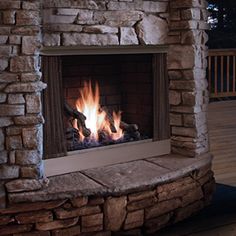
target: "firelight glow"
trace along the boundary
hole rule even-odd
[[[117,113],[113,111],[113,118],[115,127],[117,132],[113,133],[110,128],[110,123],[107,117],[108,115],[105,110],[101,108],[100,103],[100,98],[99,87],[97,83],[96,83],[94,91],[92,87],[91,81],[87,82],[84,82],[84,85],[82,89],[80,89],[80,96],[76,102],[76,107],[79,112],[83,113],[86,117],[85,123],[87,128],[89,128],[91,132],[89,139],[97,141],[99,140],[99,133],[103,132],[110,138],[113,140],[117,140],[123,138],[123,131],[120,127],[121,117],[121,111],[117,112]],[[84,136],[80,131],[80,138],[83,142]],[[78,129],[76,121],[74,124],[74,128]]]

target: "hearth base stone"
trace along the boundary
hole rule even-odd
[[[214,189],[215,183],[211,166],[212,157],[209,153],[195,158],[188,158],[172,154],[163,156],[114,165],[58,176],[51,177],[49,185],[42,190],[18,193],[8,193],[9,206],[5,209],[0,209],[0,235],[12,235],[16,236],[27,235],[47,236],[51,235],[56,236],[69,235],[94,235],[98,236],[121,235],[134,235],[134,236],[153,233],[164,227],[182,220],[186,218],[200,210],[210,202]]]

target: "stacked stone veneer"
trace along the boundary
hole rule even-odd
[[[1,0],[0,5],[0,208],[9,207],[7,192],[21,192],[40,189],[46,182],[43,177],[42,160],[43,156],[42,147],[42,124],[44,120],[42,116],[41,91],[47,87],[41,80],[39,49],[43,46],[52,47],[56,46],[107,45],[169,45],[168,65],[170,84],[170,103],[171,137],[172,151],[178,153],[192,157],[196,155],[208,152],[208,137],[206,123],[206,114],[208,99],[207,86],[205,78],[206,59],[206,49],[205,45],[207,38],[205,31],[207,27],[206,20],[207,16],[205,0],[161,0],[157,1],[127,0],[122,1],[100,0],[47,0],[43,1],[35,0]],[[6,214],[0,222],[11,222],[13,216]],[[48,220],[52,219],[52,211],[46,211],[45,216]],[[20,227],[31,228],[31,220],[29,227],[27,223]],[[72,225],[77,223],[78,218],[74,218]],[[90,222],[90,218],[81,222],[83,229],[83,222]],[[141,217],[142,211],[135,213]],[[103,218],[99,211],[98,219]]]

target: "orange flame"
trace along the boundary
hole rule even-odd
[[[121,117],[121,113],[120,111],[117,113],[113,111],[113,115],[114,125],[116,129],[117,133],[112,133],[109,120],[107,118],[107,114],[104,110],[100,109],[100,97],[98,84],[96,83],[95,87],[95,91],[93,91],[91,81],[87,82],[84,82],[84,88],[80,90],[80,98],[77,99],[76,103],[76,107],[79,112],[83,113],[86,117],[85,123],[87,128],[91,129],[91,134],[89,138],[98,141],[99,137],[99,132],[102,131],[106,133],[112,140],[117,140],[123,137],[123,131],[120,127]],[[80,131],[81,142],[82,140],[83,142],[84,137]],[[77,125],[75,123],[74,128],[78,129]]]

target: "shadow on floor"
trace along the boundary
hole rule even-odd
[[[217,184],[216,189],[211,205],[204,209],[194,216],[181,222],[169,227],[163,229],[155,235],[162,236],[189,236],[193,234],[196,235],[203,235],[209,235],[205,232],[210,230],[220,228],[227,225],[231,225],[236,223],[236,187],[233,187],[221,184]]]

